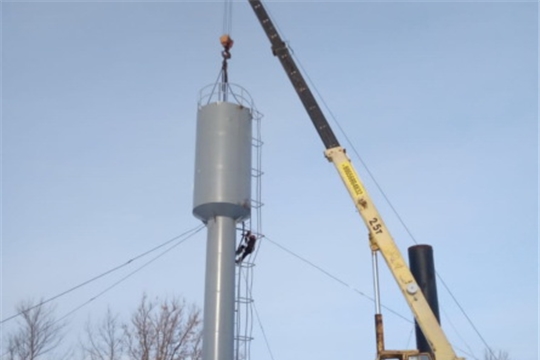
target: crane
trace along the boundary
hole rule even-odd
[[[425,337],[430,345],[435,360],[464,360],[457,356],[398,248],[382,218],[346,153],[345,149],[341,146],[319,106],[314,96],[291,55],[290,51],[274,26],[261,0],[248,0],[265,33],[270,41],[273,55],[278,58],[308,114],[325,147],[325,157],[334,165],[363,221],[368,229],[370,247],[374,254],[378,252],[382,255]],[[378,359],[423,360],[431,359],[431,353],[421,353],[417,350],[385,350],[382,329],[382,318],[379,313],[375,316]]]

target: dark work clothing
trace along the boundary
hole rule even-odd
[[[253,252],[255,248],[255,244],[257,239],[255,235],[251,234],[248,231],[249,236],[244,236],[243,240],[245,241],[245,244],[241,244],[236,251],[236,255],[240,255],[240,256],[237,260],[236,258],[236,263],[240,263],[241,262],[249,255]]]

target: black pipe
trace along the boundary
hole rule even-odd
[[[434,263],[433,250],[430,245],[416,245],[409,248],[408,250],[410,269],[414,277],[439,323],[440,322],[437,291],[436,284],[436,276]],[[430,346],[420,328],[415,320],[415,328],[417,347],[420,352],[424,352],[431,353],[433,359],[433,353]]]

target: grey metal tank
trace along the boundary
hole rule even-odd
[[[251,156],[252,134],[252,119],[250,109],[236,103],[224,102],[215,102],[199,108],[197,122],[196,154],[195,167],[194,201],[193,215],[205,222],[216,216],[224,216],[239,220],[249,217],[251,205]]]
[[[196,151],[193,206],[193,214],[207,225],[207,241],[204,308],[202,360],[234,360],[235,257],[236,239],[236,224],[240,221],[249,218],[251,209],[252,104],[248,94],[247,97],[250,107],[246,107],[245,91],[240,88],[240,93],[220,93],[218,101],[210,102],[213,92],[209,95],[207,104],[200,105],[205,98],[200,99],[197,120]],[[230,84],[222,85],[217,88],[230,90]],[[238,103],[225,101],[229,96]]]

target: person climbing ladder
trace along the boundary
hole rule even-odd
[[[255,248],[255,244],[257,239],[256,235],[252,234],[249,230],[243,236],[243,237],[239,246],[236,252],[237,259],[235,260],[236,264],[240,264],[245,258],[253,252]]]

